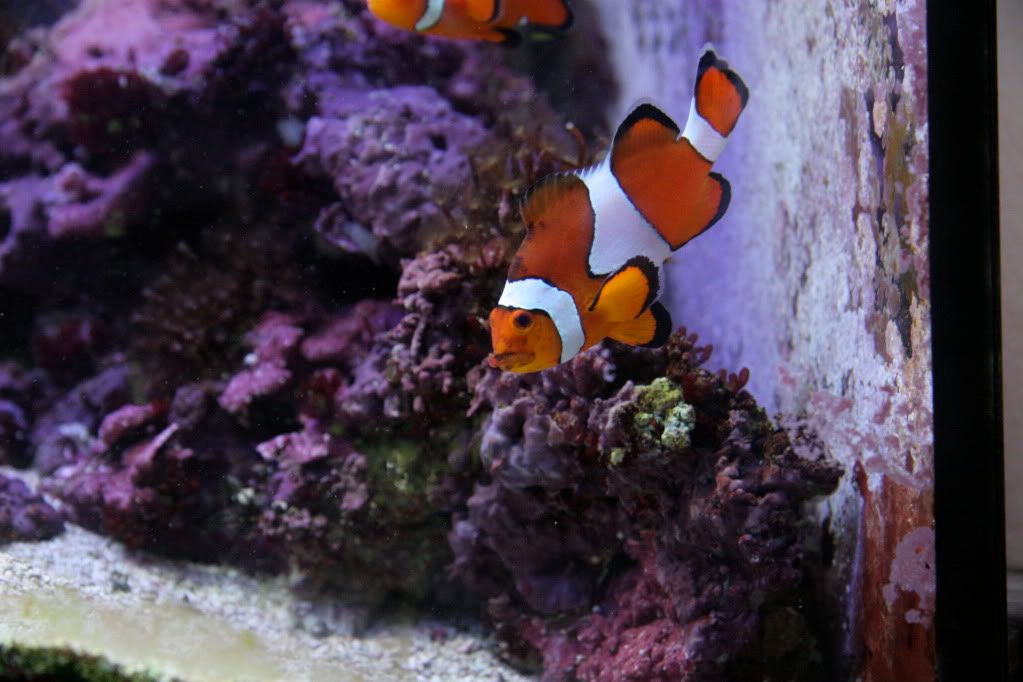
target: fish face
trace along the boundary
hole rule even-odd
[[[368,5],[370,12],[380,19],[397,27],[410,31],[415,30],[417,22],[421,19],[426,10],[427,0],[369,0]]]
[[[518,373],[534,372],[557,365],[560,361],[561,349],[561,340],[555,325],[549,316],[541,311],[500,306],[493,309],[490,315],[490,325],[492,338],[493,352],[489,359],[490,366]]]

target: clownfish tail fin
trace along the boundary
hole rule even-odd
[[[635,319],[630,320],[617,324],[609,334],[610,338],[630,345],[654,348],[662,347],[671,335],[673,325],[670,315],[665,307],[659,302],[655,302]]]
[[[694,111],[720,136],[727,137],[733,129],[749,98],[749,91],[743,80],[729,65],[727,61],[719,57],[712,46],[707,46],[699,61],[694,89]],[[689,119],[693,118],[692,111]]]

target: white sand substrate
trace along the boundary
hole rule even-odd
[[[107,658],[131,672],[144,671],[163,679],[180,679],[188,682],[267,681],[365,682],[414,681],[517,682],[532,679],[505,666],[494,656],[494,643],[479,632],[461,630],[443,622],[394,617],[367,626],[365,613],[322,598],[312,602],[296,595],[285,578],[259,578],[228,568],[165,560],[126,550],[117,543],[69,524],[64,533],[51,541],[0,545],[0,643],[47,647],[64,646]]]

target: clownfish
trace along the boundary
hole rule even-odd
[[[651,103],[640,104],[620,123],[606,159],[594,168],[547,177],[530,192],[521,210],[527,234],[510,266],[503,292],[489,319],[493,349],[489,365],[513,372],[534,372],[562,363],[607,337],[635,346],[658,347],[665,343],[673,328],[669,313],[657,299],[664,286],[662,263],[682,246],[717,222],[728,208],[731,194],[730,184],[719,174],[711,171],[749,98],[744,81],[708,47],[699,61],[693,97],[685,130]]]
[[[520,40],[519,29],[525,25],[540,31],[561,31],[570,27],[574,18],[566,0],[368,0],[369,11],[381,20],[403,29],[447,38],[477,40],[515,44]]]

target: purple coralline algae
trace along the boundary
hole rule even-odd
[[[414,447],[406,446],[404,461],[399,446],[363,453],[338,437],[312,430],[278,436],[258,446],[259,452],[272,464],[274,472],[261,492],[267,496],[254,532],[263,544],[280,549],[289,566],[302,570],[311,580],[328,583],[350,599],[370,603],[391,591],[399,590],[407,596],[422,598],[438,583],[444,554],[430,544],[443,542],[443,525],[422,501],[409,496],[408,490],[381,480],[381,475],[394,477],[421,495],[424,487],[414,487],[403,468],[419,455]]]
[[[96,447],[96,433],[104,417],[110,412],[129,401],[132,393],[131,382],[133,378],[130,368],[124,364],[114,364],[67,390],[35,421],[32,440],[35,446],[34,467],[43,474],[49,474],[66,464],[74,464],[87,455]]]
[[[39,370],[27,370],[17,363],[11,362],[0,362],[0,465],[25,466],[31,462],[31,456],[29,447],[32,442],[32,425],[35,415],[53,400],[53,388],[45,371]]]
[[[348,420],[357,420],[376,414],[395,420],[415,414],[450,413],[452,405],[465,395],[465,376],[472,359],[481,357],[483,340],[477,335],[475,353],[467,346],[471,335],[470,320],[474,313],[479,313],[477,293],[470,278],[464,250],[455,244],[434,252],[424,253],[404,263],[397,294],[405,314],[377,347],[357,374],[356,380],[339,392],[339,409]]]
[[[390,254],[413,255],[434,237],[450,231],[451,216],[444,213],[445,205],[461,193],[470,181],[470,162],[467,153],[485,141],[487,133],[480,121],[454,111],[450,102],[430,86],[405,86],[378,90],[337,90],[320,95],[316,116],[307,120],[303,146],[295,161],[312,177],[330,178],[340,201],[327,207],[317,220],[317,230],[331,243],[346,251],[364,253],[378,259]]]
[[[589,142],[548,106],[529,80],[504,66],[499,48],[432,40],[388,27],[370,17],[363,1],[85,0],[52,28],[17,42],[18,57],[0,82],[0,296],[11,303],[10,339],[0,338],[0,464],[35,469],[42,492],[60,501],[66,519],[142,550],[288,575],[374,606],[395,598],[485,612],[509,658],[542,663],[546,679],[741,679],[760,664],[783,675],[814,674],[816,623],[806,615],[804,584],[813,555],[799,521],[802,504],[832,489],[839,472],[825,460],[801,459],[742,388],[748,374],[715,376],[700,368],[710,351],[677,334],[664,352],[607,345],[547,372],[522,377],[490,369],[487,318],[522,233],[517,201],[543,176],[590,163]],[[51,519],[44,510],[23,514],[25,490],[4,482],[15,512],[0,498],[0,520],[25,533],[25,518]]]
[[[5,542],[49,539],[63,531],[63,521],[60,514],[41,497],[32,493],[26,484],[20,480],[0,474],[0,546]]]
[[[0,400],[0,462],[8,464],[16,464],[23,463],[28,445],[29,437],[28,419],[23,409],[15,403],[5,400]]]
[[[287,366],[288,356],[295,352],[303,334],[294,316],[271,312],[266,314],[257,327],[246,335],[245,342],[253,351],[245,356],[244,361],[248,368],[241,371],[230,380],[219,399],[220,407],[233,414],[244,413],[252,401],[261,396],[269,395],[281,389],[290,382],[292,375]]]
[[[217,58],[223,57],[232,43],[231,32],[239,29],[220,25],[220,14],[211,2],[208,6],[140,0],[121,2],[84,1],[78,9],[65,17],[14,73],[0,82],[0,167],[5,168],[0,186],[0,212],[6,213],[6,230],[0,230],[0,280],[31,284],[34,263],[39,262],[41,245],[53,239],[119,237],[142,219],[143,195],[157,159],[148,148],[156,145],[158,119],[166,106],[206,88]],[[184,69],[167,69],[167,63],[186,61]],[[21,43],[19,49],[32,49]]]
[[[450,532],[456,558],[453,569],[489,599],[490,611],[510,651],[521,655],[535,649],[542,657],[545,680],[611,680],[744,679],[754,656],[801,679],[821,671],[803,657],[811,653],[809,618],[798,596],[809,560],[804,554],[805,538],[799,524],[803,503],[834,490],[840,473],[835,464],[798,457],[784,432],[774,427],[742,387],[746,376],[715,376],[700,367],[710,352],[678,333],[663,352],[600,350],[537,376],[519,377],[484,368],[475,374],[474,409],[491,408],[479,447],[488,475],[478,482]],[[795,634],[776,643],[764,629],[781,618]]]

